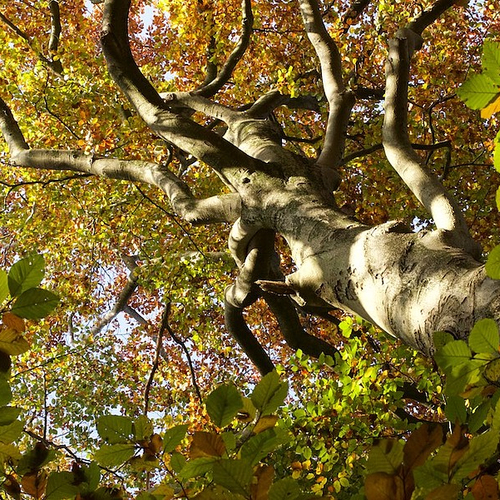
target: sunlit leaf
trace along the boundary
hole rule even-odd
[[[255,388],[251,395],[252,402],[257,410],[263,415],[273,413],[277,408],[283,404],[288,392],[288,384],[281,381],[276,371],[273,371],[264,376]]]
[[[486,272],[489,277],[493,279],[500,279],[500,245],[497,246],[489,253],[485,267]]]
[[[386,439],[371,448],[369,456],[366,466],[368,473],[384,472],[388,474],[394,474],[400,466],[403,460],[403,446],[399,441]]]
[[[482,319],[477,322],[472,329],[468,340],[470,348],[477,353],[490,353],[498,355],[499,351],[500,337],[497,324],[494,320],[485,318],[487,319]]]
[[[12,266],[8,274],[8,282],[10,293],[13,297],[20,296],[21,294],[29,289],[37,287],[41,282],[44,276],[44,259],[42,255],[35,254],[28,257],[21,259]]]
[[[233,385],[227,384],[223,384],[216,389],[207,397],[206,404],[207,411],[215,425],[221,428],[229,424],[234,418],[243,405],[241,394],[239,392]]]
[[[456,92],[462,100],[472,109],[482,109],[486,107],[497,98],[500,93],[500,86],[493,81],[490,77],[485,74],[476,74],[469,77]]]
[[[3,269],[0,269],[0,307],[4,301],[9,295],[8,279],[7,274]]]

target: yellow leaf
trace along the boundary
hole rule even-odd
[[[426,496],[425,500],[455,500],[458,498],[459,490],[458,486],[455,484],[446,484],[437,488],[432,491]]]
[[[481,110],[481,117],[485,119],[491,118],[490,117],[494,114],[500,111],[500,92],[496,97],[494,101],[492,102],[487,106]]]
[[[0,330],[0,350],[9,355],[15,356],[28,351],[30,347],[29,344],[23,336],[17,331],[13,329],[4,326],[4,328]]]
[[[258,434],[268,429],[273,428],[278,420],[278,416],[274,415],[268,415],[260,418],[256,425],[254,429],[254,434]]]
[[[199,431],[194,433],[190,449],[189,455],[191,459],[209,456],[214,456],[221,457],[224,453],[226,448],[223,440],[219,435],[201,431]]]

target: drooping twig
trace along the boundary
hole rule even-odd
[[[201,404],[203,400],[200,389],[198,385],[195,371],[191,356],[187,347],[185,344],[177,335],[172,329],[169,323],[169,319],[171,308],[171,303],[167,301],[162,319],[162,326],[161,328],[167,331],[172,339],[176,344],[180,346],[186,356],[190,371],[194,389]]]

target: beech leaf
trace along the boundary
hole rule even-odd
[[[114,444],[110,445],[104,444],[95,454],[95,459],[98,464],[104,467],[116,467],[120,466],[129,460],[135,454],[135,448],[133,444]]]
[[[499,353],[500,338],[497,323],[492,319],[485,318],[487,319],[482,319],[477,322],[472,329],[469,338],[469,345],[472,350],[477,353],[490,353],[498,355]]]
[[[281,381],[276,371],[273,371],[264,376],[255,388],[251,395],[252,402],[261,415],[266,415],[274,412],[277,408],[283,404],[288,392],[288,383]]]
[[[242,397],[238,390],[232,385],[228,384],[223,384],[216,389],[206,398],[206,405],[207,411],[212,421],[217,427],[221,428],[229,424],[234,418],[243,405]]]
[[[44,276],[44,267],[45,265],[43,256],[38,254],[34,254],[18,261],[12,266],[8,274],[8,282],[10,293],[13,297],[20,296],[21,294],[29,289],[37,287],[41,282]]]
[[[30,288],[20,295],[15,302],[12,308],[12,313],[22,318],[36,320],[46,317],[59,303],[59,299],[53,292],[39,288]]]

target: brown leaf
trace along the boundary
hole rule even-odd
[[[489,475],[483,475],[477,479],[472,488],[471,492],[475,500],[499,500],[499,488],[497,480],[493,477]]]
[[[39,471],[25,474],[22,478],[21,483],[24,492],[33,497],[37,499],[41,498],[44,494],[46,488],[47,482],[48,477],[46,472],[42,470],[43,471]]]
[[[224,453],[226,449],[223,440],[219,435],[207,432],[198,431],[194,433],[192,443],[191,443],[189,455],[191,459],[209,456],[214,456],[221,457]]]
[[[445,484],[435,489],[428,494],[425,498],[425,500],[457,500],[459,492],[459,487],[454,484]]]
[[[450,456],[449,465],[449,471],[452,471],[454,467],[460,458],[468,451],[469,447],[469,441],[465,434],[465,426],[463,429],[460,425],[456,424],[453,430],[453,434],[447,438],[446,445],[452,446],[452,451]]]
[[[405,445],[403,450],[404,454],[404,463],[406,471],[410,471],[423,464],[427,458],[436,448],[442,444],[443,440],[443,432],[441,426],[436,424],[424,423],[424,424],[414,431],[413,431]]]
[[[366,477],[365,484],[365,495],[368,500],[405,500],[404,487],[402,479],[396,475],[391,475],[384,472],[379,472],[370,474]]]
[[[23,319],[7,311],[3,316],[2,320],[3,320],[4,325],[20,334],[25,331],[25,323]]]
[[[148,449],[155,455],[160,452],[163,446],[163,441],[160,435],[156,433],[154,434],[153,434],[150,441],[148,445]]]
[[[274,468],[269,465],[261,465],[256,471],[253,475],[257,478],[257,482],[251,485],[251,500],[267,500],[268,496],[268,492],[272,484],[274,476]]]

